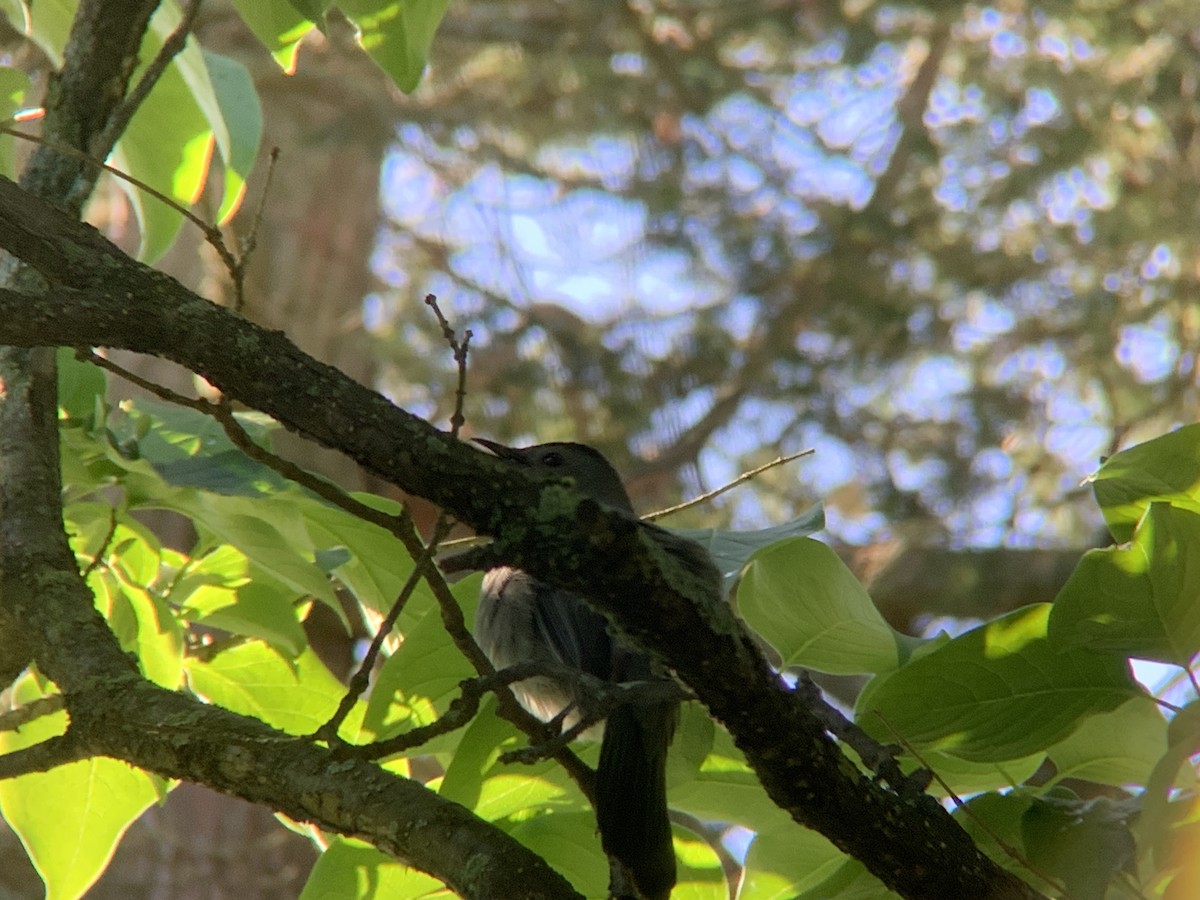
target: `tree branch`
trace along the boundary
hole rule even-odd
[[[557,586],[582,592],[635,642],[663,658],[728,729],[774,801],[801,823],[818,831],[863,862],[886,884],[905,896],[1037,897],[1033,890],[984,856],[943,808],[926,795],[899,797],[859,773],[843,756],[821,722],[771,668],[721,599],[714,574],[698,565],[690,543],[581,496],[564,484],[529,481],[516,467],[465,446],[336,371],[304,355],[280,333],[266,331],[190,293],[171,278],[132,261],[96,233],[0,179],[0,245],[38,269],[53,285],[40,295],[0,291],[0,341],[23,345],[113,346],[169,358],[197,372],[229,396],[272,415],[291,428],[340,451],[407,491],[427,498],[495,540],[495,551],[505,560]],[[68,695],[75,655],[61,656],[74,639],[56,642],[54,669],[46,668]],[[192,765],[188,777],[239,791],[226,768]],[[160,772],[172,768],[147,751],[147,758],[124,750],[124,757]],[[134,704],[122,699],[120,709],[154,709],[141,698]],[[67,627],[37,618],[39,630]],[[298,800],[272,796],[286,810]],[[176,742],[172,754],[192,754]],[[104,740],[104,753],[121,750]],[[256,766],[259,760],[243,760],[236,766]],[[262,744],[251,739],[239,752]]]

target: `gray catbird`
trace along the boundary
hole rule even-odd
[[[595,786],[595,809],[603,848],[631,876],[639,894],[648,900],[668,897],[677,877],[666,798],[665,774],[666,756],[678,715],[677,700],[628,703],[612,711],[605,722]],[[614,682],[644,681],[662,677],[647,655],[613,635],[605,619],[573,593],[548,585],[522,570],[500,566],[485,575],[475,626],[478,641],[497,669],[525,661],[539,661],[572,667],[595,677]],[[516,449],[490,441],[475,439],[497,455],[527,467],[537,477],[574,479],[576,489],[601,503],[632,513],[632,504],[615,470],[597,450],[578,443],[551,443]],[[540,676],[513,686],[523,705],[547,721],[580,700],[571,684]],[[703,557],[702,565],[712,568],[702,548],[686,542],[685,554]]]

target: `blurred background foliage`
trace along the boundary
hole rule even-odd
[[[1200,8],[1175,2],[1006,4],[721,2],[496,2],[454,4],[435,40],[427,80],[404,104],[383,171],[385,221],[373,264],[382,285],[366,299],[366,321],[382,357],[381,384],[401,404],[443,421],[453,407],[451,360],[420,298],[434,292],[474,334],[467,419],[476,430],[510,441],[574,437],[602,447],[632,478],[645,508],[709,489],[779,454],[814,447],[816,458],[776,471],[693,515],[746,527],[780,521],[823,499],[831,538],[863,545],[903,534],[946,548],[1081,546],[1096,539],[1098,516],[1080,482],[1112,450],[1195,419],[1197,234]]]

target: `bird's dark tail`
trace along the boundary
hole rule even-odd
[[[678,712],[678,703],[630,704],[619,707],[607,719],[601,749],[596,781],[596,813],[602,843],[607,854],[616,859],[632,878],[643,900],[667,900],[676,881],[676,865],[666,798],[666,757]]]

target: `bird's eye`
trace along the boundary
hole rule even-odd
[[[565,461],[563,455],[556,451],[549,451],[542,456],[541,461],[543,465],[553,468],[561,466]]]

